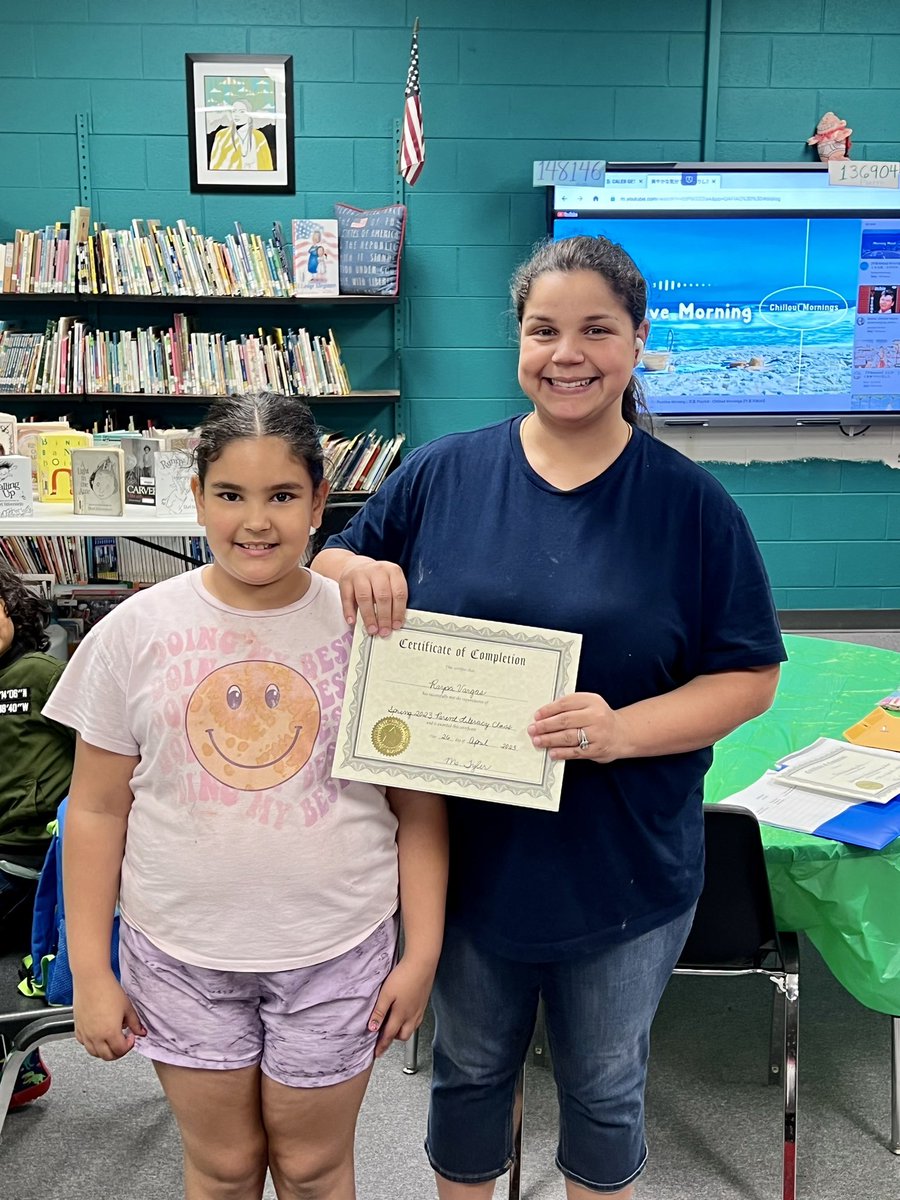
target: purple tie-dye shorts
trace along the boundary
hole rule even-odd
[[[381,986],[395,961],[398,918],[392,915],[357,947],[321,964],[274,972],[242,972],[215,970],[187,965],[163,953],[138,931],[120,922],[120,960],[122,985],[147,1029],[147,1035],[136,1040],[135,1049],[149,1059],[176,1065],[225,1071],[260,1064],[263,1072],[277,1082],[293,1087],[319,1087],[338,1083],[358,1075],[372,1064],[376,1035],[366,1028]]]

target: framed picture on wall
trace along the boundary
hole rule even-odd
[[[295,194],[292,56],[199,54],[185,54],[191,192],[247,192]]]

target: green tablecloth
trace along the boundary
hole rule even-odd
[[[780,928],[806,932],[842,985],[865,1006],[887,1014],[900,1015],[900,838],[879,852],[762,825],[775,912]],[[790,659],[783,667],[777,699],[769,712],[742,727],[718,744],[706,788],[706,800],[720,801],[758,779],[775,760],[821,736],[841,737],[844,730],[871,711],[882,698],[900,686],[900,654],[893,651],[811,637],[788,635],[785,640]]]

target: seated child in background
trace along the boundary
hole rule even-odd
[[[49,645],[45,632],[50,610],[47,602],[27,588],[10,568],[0,562],[0,953],[26,953],[30,946],[32,909],[36,883],[34,873],[41,867],[50,838],[46,825],[55,818],[57,806],[68,792],[74,758],[74,736],[71,730],[43,716],[41,711],[65,666],[45,652]],[[17,1108],[44,1093],[50,1086],[49,1074],[36,1050],[23,1064],[10,1105]]]

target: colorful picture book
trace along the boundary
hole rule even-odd
[[[37,467],[38,499],[44,503],[69,503],[72,499],[72,470],[70,452],[75,447],[89,447],[92,443],[91,435],[71,429],[56,432],[45,432],[39,436],[37,446]]]
[[[294,219],[292,223],[294,289],[297,296],[337,296],[339,292],[338,224],[336,219]]]
[[[32,490],[34,495],[38,496],[38,445],[40,436],[45,433],[63,431],[70,428],[67,421],[52,421],[48,422],[30,422],[22,423],[17,427],[16,444],[17,453],[29,457],[31,462]]]
[[[75,515],[109,516],[123,516],[125,503],[125,487],[124,454],[121,449],[107,445],[71,449],[73,508]]]

